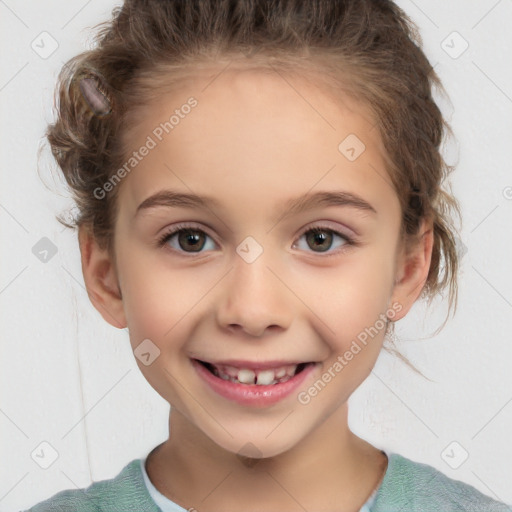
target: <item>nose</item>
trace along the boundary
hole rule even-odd
[[[249,264],[237,255],[234,259],[232,269],[224,279],[216,309],[216,316],[219,326],[223,329],[236,333],[240,331],[252,337],[261,337],[268,331],[275,331],[286,330],[291,324],[293,312],[293,294],[282,281],[286,282],[285,276],[278,274],[282,273],[269,266],[264,252],[257,260]]]

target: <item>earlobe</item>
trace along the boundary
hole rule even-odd
[[[417,244],[408,254],[401,254],[399,260],[397,267],[397,273],[393,290],[391,303],[399,303],[402,307],[399,314],[394,317],[393,321],[399,320],[405,316],[411,308],[421,293],[428,276],[431,260],[433,244],[433,227],[431,221],[423,220],[420,230],[421,235]]]
[[[121,292],[118,282],[115,265],[107,249],[100,248],[97,242],[90,232],[86,227],[81,226],[78,233],[81,256],[82,271],[88,295],[93,305],[107,322],[113,326],[119,328],[125,328],[127,324],[124,311]]]

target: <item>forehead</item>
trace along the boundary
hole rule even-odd
[[[215,197],[226,204],[236,196],[239,204],[251,209],[263,198],[267,205],[275,200],[284,200],[314,189],[336,188],[361,193],[383,205],[393,199],[394,191],[385,169],[382,142],[370,109],[365,105],[340,92],[338,96],[312,79],[304,80],[274,69],[234,69],[218,66],[195,70],[137,112],[136,119],[127,129],[126,142],[130,154],[151,140],[155,145],[136,166],[122,185],[122,207],[133,214],[140,202],[163,187]],[[190,104],[190,97],[197,102],[193,108],[183,107]]]

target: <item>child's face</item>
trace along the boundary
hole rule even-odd
[[[235,453],[250,442],[265,456],[276,455],[297,444],[334,415],[369,374],[379,354],[384,339],[386,314],[395,320],[405,315],[420,292],[425,273],[395,286],[395,279],[406,277],[398,238],[401,215],[399,202],[384,167],[381,139],[369,111],[346,98],[343,104],[312,86],[272,73],[226,70],[214,79],[199,74],[148,108],[130,136],[131,150],[139,149],[150,137],[157,143],[121,183],[115,241],[117,278],[123,299],[111,298],[103,305],[118,313],[119,324],[128,326],[133,350],[147,338],[159,349],[160,355],[148,366],[136,361],[149,383],[185,418],[218,445]],[[194,364],[194,359],[210,362],[241,360],[251,362],[315,362],[298,386],[275,402],[263,397],[258,403],[239,402],[239,386],[221,379],[226,389],[231,385],[234,399],[213,388]],[[322,205],[284,217],[286,201],[320,192],[347,192],[367,202],[375,211],[340,205]],[[164,191],[205,196],[215,201],[208,208],[160,205],[136,210],[151,195]],[[193,96],[198,102],[178,123],[158,140],[153,131]],[[367,148],[352,162],[337,148],[349,134],[355,134]],[[174,226],[182,222],[205,233],[177,234],[159,248],[158,239]],[[317,237],[303,233],[316,226],[324,227]],[[327,229],[335,230],[355,241],[353,246]],[[361,150],[351,141],[355,156]]]

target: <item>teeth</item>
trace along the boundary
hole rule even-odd
[[[275,373],[275,377],[277,378],[281,378],[285,376],[287,374],[286,372],[286,368],[279,368]]]
[[[294,376],[297,366],[298,365],[289,365],[287,366],[286,367],[286,374],[290,376]]]
[[[258,370],[254,371],[249,369],[241,369],[231,366],[218,365],[214,367],[214,373],[216,375],[224,380],[228,380],[234,383],[241,383],[251,385],[271,385],[285,382],[294,376],[298,365],[289,365],[274,369]]]
[[[224,372],[225,373],[231,377],[237,378],[239,371],[240,370],[236,368],[231,366],[226,366],[222,368]]]
[[[247,369],[240,369],[237,377],[239,382],[246,384],[254,384],[254,382],[256,375],[254,371]]]
[[[275,380],[274,377],[274,371],[272,370],[263,370],[265,371],[260,371],[257,376],[257,379],[256,384],[259,385],[269,385]]]

